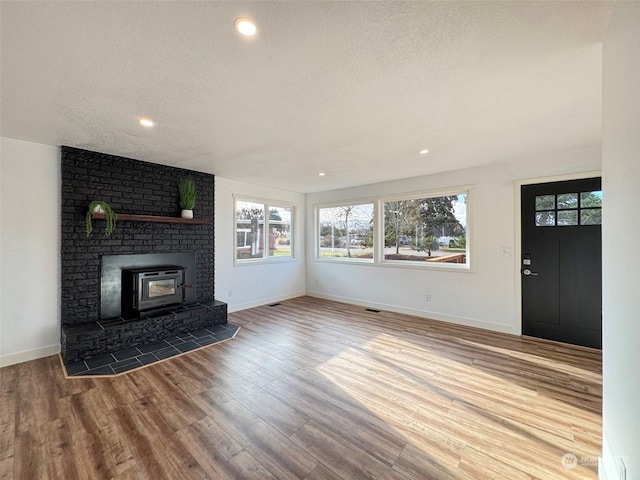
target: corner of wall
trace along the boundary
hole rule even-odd
[[[599,459],[598,466],[598,476],[599,480],[613,480],[617,478],[617,470],[615,466],[615,463],[612,452],[608,443],[605,435],[603,433],[602,442],[602,455]]]

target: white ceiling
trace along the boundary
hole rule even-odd
[[[5,2],[1,3],[1,136],[54,145],[67,145],[212,173],[227,178],[301,192],[316,192],[523,158],[601,145],[601,41],[613,6],[612,2],[569,1],[457,2],[305,2],[299,0],[274,2]],[[259,34],[249,41],[233,32],[233,21],[242,15],[256,19]],[[136,124],[139,116],[151,117],[157,124],[151,131]],[[428,155],[417,154],[422,147],[431,150]]]

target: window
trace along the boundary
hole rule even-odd
[[[602,203],[602,191],[592,191],[590,192],[553,194],[537,196],[535,200],[536,213],[535,217],[536,221],[536,226],[542,227],[592,225],[600,225],[602,221],[602,215],[601,211]]]
[[[467,192],[453,192],[449,194],[436,196],[422,196],[403,199],[385,200],[382,207],[383,215],[384,247],[384,262],[417,262],[431,264],[468,264],[467,233]]]
[[[317,221],[316,225],[317,259],[367,263],[390,266],[423,267],[463,269],[470,270],[469,228],[467,220],[467,210],[472,187],[450,191],[428,192],[409,196],[380,198],[369,201],[316,206]]]
[[[235,257],[237,263],[289,259],[293,258],[292,249],[292,222],[294,206],[265,201],[236,198],[235,203],[236,234],[235,243]]]
[[[323,258],[336,258],[368,260],[373,260],[373,223],[374,207],[373,203],[365,203],[361,204],[349,204],[318,208],[318,257]]]

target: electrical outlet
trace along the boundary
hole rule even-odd
[[[429,293],[428,292],[425,296],[425,300],[428,302],[430,302],[432,298],[431,299],[431,294]]]
[[[627,479],[627,475],[626,466],[622,457],[619,460],[619,480],[625,480]]]

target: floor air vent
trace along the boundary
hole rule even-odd
[[[365,311],[376,313],[380,313],[380,310],[373,309],[369,308],[366,308]]]

